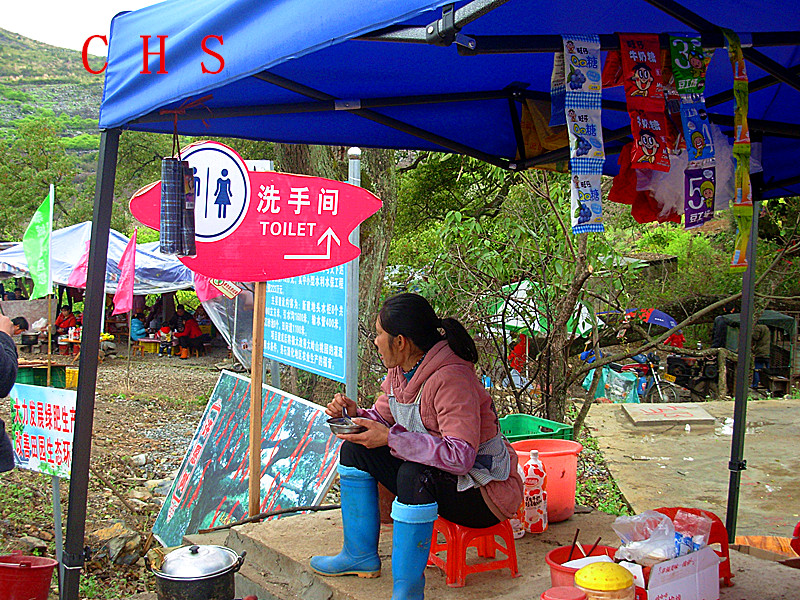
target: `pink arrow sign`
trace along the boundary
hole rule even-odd
[[[180,155],[188,161],[194,173],[195,187],[196,256],[179,258],[187,267],[210,278],[242,282],[265,281],[312,273],[345,263],[357,257],[361,251],[348,241],[348,236],[364,220],[379,210],[382,205],[380,199],[362,188],[345,183],[322,178],[271,172],[249,171],[241,158],[234,150],[218,142],[206,141],[186,147]],[[157,230],[160,226],[161,184],[156,182],[136,192],[130,202],[131,213],[143,224]]]

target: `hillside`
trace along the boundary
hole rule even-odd
[[[27,117],[42,115],[51,115],[57,118],[64,128],[64,135],[71,138],[88,134],[95,137],[98,132],[97,125],[104,76],[90,74],[84,69],[79,52],[48,45],[5,30],[0,29],[0,133],[14,126],[16,122]],[[85,144],[77,144],[76,150],[90,150]],[[100,63],[101,59],[93,56],[92,64]]]

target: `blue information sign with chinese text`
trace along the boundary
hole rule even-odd
[[[323,271],[284,279],[267,282],[264,343],[264,356],[295,367],[341,382],[345,382],[346,333],[346,283],[347,265],[341,265]]]

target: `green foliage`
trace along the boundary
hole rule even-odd
[[[24,91],[12,88],[0,84],[0,96],[8,100],[19,102],[27,102],[33,100],[32,96]]]
[[[576,503],[585,506],[590,506],[602,512],[615,515],[632,515],[633,513],[625,500],[613,478],[609,473],[596,439],[584,433],[580,441],[583,445],[583,450],[579,456],[579,470],[576,486]],[[586,432],[585,428],[581,431]]]
[[[100,138],[98,135],[86,134],[81,134],[70,138],[65,138],[62,144],[65,149],[74,150],[99,150]]]
[[[734,293],[741,288],[741,275],[730,273],[729,268],[733,243],[726,244],[726,236],[716,239],[698,232],[684,230],[681,225],[663,224],[648,230],[639,238],[638,250],[678,256],[678,272],[670,275],[668,287],[661,288],[654,286],[650,289],[642,288],[639,296],[642,303],[647,303],[657,306],[661,303],[679,297],[695,295],[720,295]]]
[[[83,187],[76,182],[77,171],[75,158],[68,155],[57,124],[46,118],[37,117],[25,120],[0,140],[0,187],[7,198],[13,198],[15,202],[5,202],[0,205],[0,235],[5,239],[19,239],[27,226],[31,216],[48,194],[50,183],[56,186],[56,198],[54,224],[56,228],[76,223],[83,219],[88,211],[88,197],[82,194]]]

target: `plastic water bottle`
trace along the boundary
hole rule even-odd
[[[531,450],[530,459],[523,468],[524,474],[524,527],[526,532],[533,533],[542,533],[548,528],[547,509],[546,473],[542,463],[539,458],[538,450]]]

